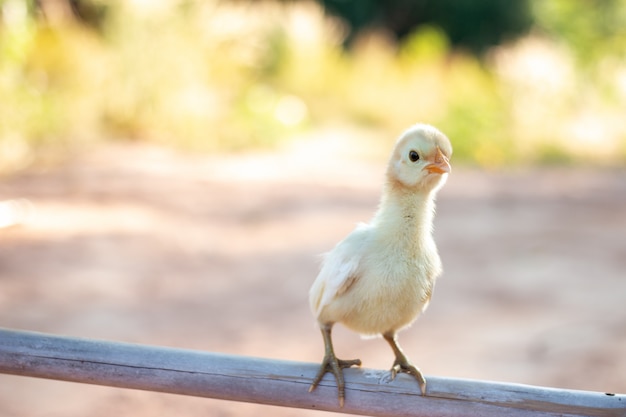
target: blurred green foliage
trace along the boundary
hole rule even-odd
[[[593,0],[583,1],[551,0],[551,1],[534,1],[534,12],[538,24],[542,30],[568,45],[574,54],[578,65],[585,67],[593,67],[598,61],[610,56],[620,59],[624,59],[626,55],[626,6],[622,0]]]
[[[333,123],[361,125],[392,139],[415,121],[433,123],[449,135],[455,146],[455,159],[485,166],[502,166],[514,163],[622,163],[626,158],[626,125],[622,122],[626,101],[626,3],[619,1],[530,0],[513,6],[503,1],[388,2],[383,17],[428,4],[433,17],[418,25],[403,26],[400,32],[368,26],[368,30],[350,32],[349,25],[311,1],[249,1],[35,0],[0,0],[0,172],[10,172],[32,163],[50,151],[62,151],[99,140],[147,140],[201,151],[246,149],[272,146],[298,133]],[[344,3],[360,13],[374,13],[385,2]],[[496,7],[501,13],[492,15],[486,7]],[[525,33],[530,15],[535,23]],[[350,48],[342,47],[351,32]]]

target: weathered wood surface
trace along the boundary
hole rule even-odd
[[[399,375],[394,382],[388,380],[388,371],[365,369],[350,369],[345,371],[346,387],[346,402],[343,410],[338,407],[335,383],[331,374],[327,375],[316,391],[308,394],[308,388],[318,368],[318,364],[254,358],[179,349],[66,337],[4,329],[0,329],[0,373],[195,396],[282,406],[332,411],[375,416],[430,416],[446,417],[497,416],[626,416],[626,395],[546,388],[523,385],[428,376],[427,397],[420,396],[417,381],[406,375]]]

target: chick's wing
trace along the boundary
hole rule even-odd
[[[327,305],[336,297],[348,291],[353,284],[357,281],[360,275],[359,268],[369,233],[370,226],[365,224],[359,224],[355,230],[347,237],[342,241],[336,245],[332,251],[326,254],[320,271],[310,291],[310,307],[317,318],[323,307]]]

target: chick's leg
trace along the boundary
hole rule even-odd
[[[334,374],[337,384],[340,407],[343,407],[345,398],[345,384],[342,369],[351,367],[352,366],[361,366],[361,362],[359,359],[351,360],[341,360],[336,358],[332,343],[331,334],[332,324],[328,325],[324,325],[321,329],[325,346],[325,355],[319,370],[312,384],[309,389],[311,393],[317,386],[327,372],[330,372]]]
[[[425,395],[426,391],[426,381],[420,370],[410,362],[398,344],[395,332],[389,332],[382,335],[389,344],[394,352],[396,358],[391,369],[391,379],[394,380],[398,372],[403,372],[412,375],[417,379],[422,395]]]

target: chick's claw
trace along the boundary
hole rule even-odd
[[[311,393],[317,386],[327,372],[331,372],[335,377],[337,384],[338,392],[338,396],[340,407],[343,407],[345,399],[345,383],[342,370],[344,368],[348,368],[352,366],[361,366],[361,362],[359,359],[349,360],[345,360],[337,359],[334,354],[327,354],[324,358],[319,370],[314,380],[309,389]]]
[[[421,394],[424,395],[426,394],[426,381],[423,375],[419,369],[408,361],[405,357],[396,358],[396,359],[390,371],[391,373],[391,380],[394,380],[398,373],[406,373],[412,375],[416,378],[420,388]]]

